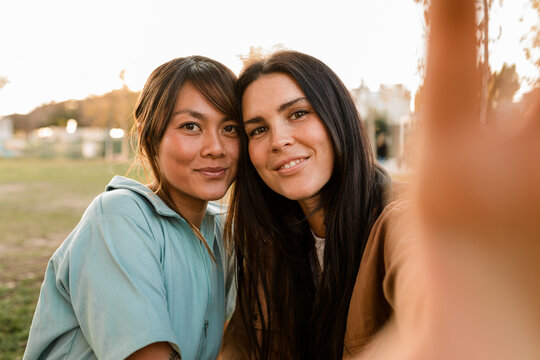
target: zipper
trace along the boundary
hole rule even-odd
[[[199,252],[201,256],[205,274],[207,287],[206,292],[207,297],[205,310],[204,312],[206,317],[210,300],[210,271],[208,267],[207,260],[208,254],[207,256],[207,251],[204,247],[200,240],[193,234],[194,239],[198,243],[199,247]],[[204,337],[202,340],[197,358],[200,359],[205,355],[202,354],[206,352],[206,347],[207,331],[209,323],[205,318],[205,321],[203,331]],[[203,234],[202,230],[200,234]]]

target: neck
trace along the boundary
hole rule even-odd
[[[170,207],[194,226],[199,229],[200,229],[205,212],[206,211],[207,201],[199,199],[181,196],[173,192],[167,191],[162,187],[156,194]]]
[[[201,203],[195,204],[196,206],[189,204],[185,204],[185,202],[181,203],[173,200],[178,211],[181,215],[183,217],[190,222],[196,227],[200,229],[205,212],[207,204],[207,202],[205,201]]]
[[[299,201],[299,204],[303,212],[306,217],[311,228],[315,235],[318,237],[324,238],[325,236],[324,211],[321,209],[316,210],[319,202],[317,197],[317,199],[312,199]]]

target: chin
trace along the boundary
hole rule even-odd
[[[311,198],[319,194],[321,189],[322,189],[323,185],[310,183],[309,180],[302,182],[296,182],[292,184],[283,183],[279,184],[273,184],[273,186],[269,186],[273,191],[286,198],[292,201],[299,201]]]
[[[311,198],[316,195],[316,192],[299,192],[291,193],[290,192],[286,193],[280,194],[290,200],[295,201],[299,201]]]
[[[227,189],[218,191],[211,192],[204,194],[202,194],[200,198],[205,201],[213,201],[218,200],[222,198],[226,195],[228,188]]]

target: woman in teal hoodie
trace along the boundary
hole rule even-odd
[[[107,187],[90,205],[77,226],[50,259],[32,324],[24,359],[119,359],[123,358],[142,359],[215,359],[218,354],[229,304],[235,304],[228,255],[222,243],[222,214],[219,207],[207,202],[222,198],[235,178],[239,151],[238,117],[234,94],[235,75],[222,64],[201,56],[173,59],[154,70],[141,93],[135,112],[135,128],[138,134],[138,155],[150,168],[153,179],[148,186],[124,177],[115,177]]]

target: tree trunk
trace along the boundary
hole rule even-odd
[[[482,74],[482,95],[481,99],[480,120],[481,125],[486,123],[488,104],[488,86],[490,74],[489,61],[489,11],[490,5],[488,4],[488,0],[483,0],[483,10],[484,14],[483,23],[483,38],[484,54]]]

